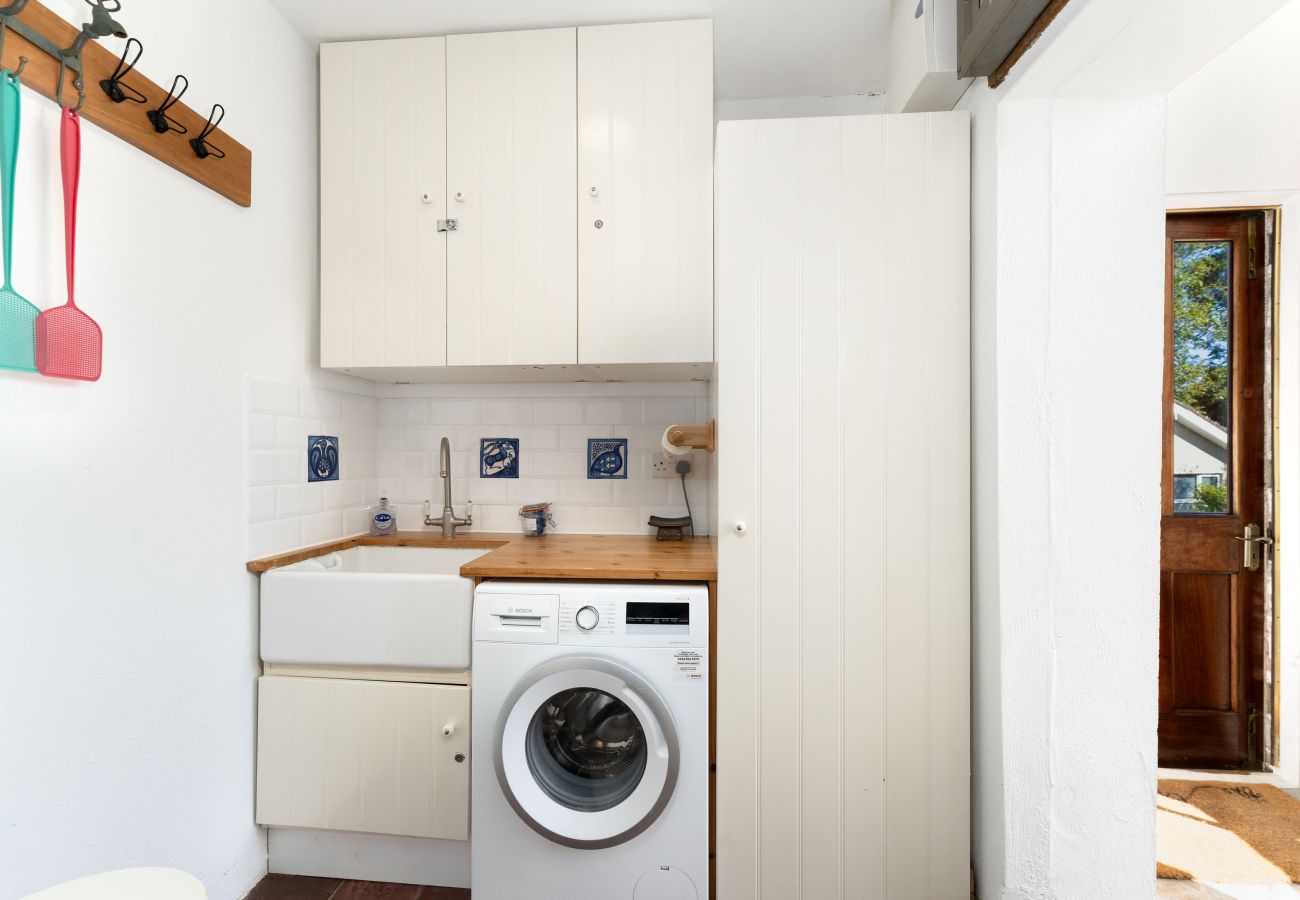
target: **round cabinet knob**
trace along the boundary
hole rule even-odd
[[[599,196],[600,191],[598,186],[593,186],[589,188],[589,193],[591,197],[595,198]]]
[[[421,201],[425,204],[433,204],[433,198],[430,193],[423,193],[421,196]]]
[[[465,200],[465,194],[462,192],[457,192],[455,195],[455,201],[463,203]]]
[[[590,631],[598,625],[600,621],[600,616],[598,610],[591,606],[585,606],[577,611],[575,618],[576,623],[581,630]]]
[[[594,227],[597,229],[602,229],[604,226],[604,221],[599,219],[594,221]]]

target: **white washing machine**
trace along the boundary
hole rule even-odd
[[[708,896],[708,598],[706,586],[670,585],[486,582],[476,590],[472,679],[472,788],[471,881],[474,900],[571,900],[576,897],[626,900],[705,900]]]

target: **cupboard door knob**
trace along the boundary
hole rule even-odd
[[[465,754],[461,753],[457,753],[454,758],[457,763],[463,763],[466,758]]]
[[[594,198],[599,196],[600,192],[598,186],[593,186],[589,188],[589,195]]]
[[[463,192],[457,192],[455,195],[455,200],[462,203],[465,202],[465,196]]]
[[[734,532],[738,535],[744,535],[747,530],[747,525],[742,521],[736,521],[733,526]]]
[[[430,193],[427,192],[422,194],[421,199],[423,203],[427,205],[432,204],[433,198]]]
[[[601,229],[605,226],[603,220],[597,219],[594,223],[594,227],[597,229]]]
[[[456,727],[455,722],[445,724],[442,728],[442,736],[449,737],[454,734]]]

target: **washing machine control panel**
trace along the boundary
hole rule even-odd
[[[591,634],[614,635],[617,619],[615,602],[588,598],[574,600],[562,599],[559,612],[559,629],[562,634]]]

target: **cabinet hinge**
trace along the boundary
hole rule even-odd
[[[437,220],[437,230],[440,232],[454,232],[458,230],[458,220],[453,218],[454,219],[441,219]]]

